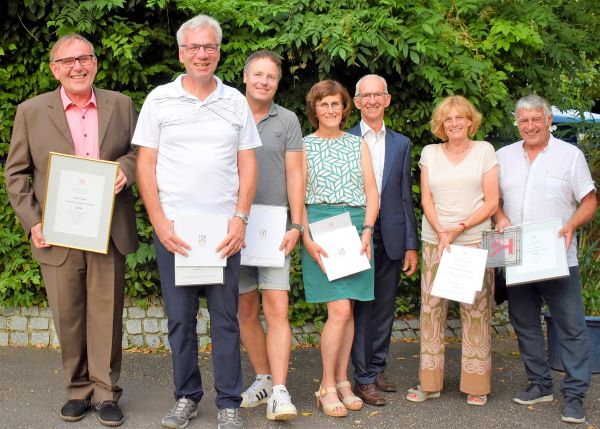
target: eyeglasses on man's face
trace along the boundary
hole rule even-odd
[[[79,61],[80,65],[85,67],[91,65],[95,59],[95,55],[91,54],[83,55],[76,57],[68,57],[52,61],[56,63],[60,63],[65,68],[71,68],[75,66],[75,61]]]
[[[219,48],[219,44],[189,44],[185,45],[180,45],[180,47],[185,49],[188,54],[193,55],[197,54],[201,48],[202,48],[207,55],[211,55],[216,53]]]
[[[331,110],[336,111],[342,109],[342,103],[337,101],[335,102],[328,103],[324,102],[316,103],[315,106],[317,110],[323,111],[327,111]]]
[[[383,99],[389,95],[390,94],[388,94],[384,92],[369,92],[371,93],[366,93],[358,94],[354,97],[361,100],[361,101],[365,101],[369,100],[372,96],[375,100],[379,101],[382,101]]]

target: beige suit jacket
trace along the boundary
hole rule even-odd
[[[59,89],[39,95],[24,102],[18,106],[5,170],[5,180],[10,201],[25,231],[29,234],[32,227],[42,220],[49,151],[75,155],[74,145],[61,100]],[[138,248],[138,243],[134,205],[135,200],[130,187],[135,179],[135,166],[137,151],[131,144],[137,118],[131,98],[116,92],[94,88],[97,100],[100,159],[118,162],[127,179],[127,186],[116,196],[111,229],[111,237],[119,252],[124,255],[134,252]],[[58,266],[64,262],[70,249],[57,246],[39,249],[32,246],[32,255],[42,263]]]

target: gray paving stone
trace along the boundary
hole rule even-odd
[[[404,338],[410,339],[414,339],[418,338],[418,336],[414,331],[410,330],[406,330],[402,332]]]
[[[147,317],[155,318],[159,319],[165,317],[165,313],[163,308],[161,307],[155,306],[151,306],[147,308],[146,313]]]
[[[49,318],[33,317],[31,318],[30,319],[30,328],[34,330],[45,330],[47,331],[49,327]]]
[[[158,335],[146,335],[145,340],[145,345],[148,347],[153,348],[155,349],[160,347],[161,343],[160,336]]]
[[[3,308],[3,312],[2,314],[7,317],[9,316],[13,316],[18,314],[17,309],[13,307],[5,307]]]
[[[461,327],[461,323],[460,319],[449,319],[447,322],[448,327],[449,327],[452,329],[459,328]]]
[[[401,331],[409,328],[409,325],[403,320],[398,319],[393,321],[393,330],[397,331]]]
[[[128,318],[128,310],[125,306],[123,309],[122,317],[124,320]]]
[[[209,344],[211,344],[211,342],[210,337],[206,336],[202,336],[198,338],[198,344],[199,350],[204,351],[206,350]]]
[[[416,330],[420,329],[420,323],[419,319],[411,319],[406,321],[408,325],[411,329]]]
[[[54,347],[59,348],[60,346],[59,338],[58,337],[56,333],[56,332],[52,333],[51,334],[51,345]]]
[[[396,331],[392,331],[392,339],[395,340],[403,339],[404,337],[402,331],[398,330],[394,330]]]
[[[145,310],[134,306],[128,309],[128,314],[130,319],[141,319],[145,317],[146,315]]]
[[[122,349],[127,349],[128,347],[128,336],[125,332],[122,337],[122,343],[121,345]]]
[[[168,319],[165,318],[160,321],[160,327],[161,333],[166,334],[168,334]]]
[[[205,320],[210,320],[210,314],[207,308],[203,307],[201,307],[199,311],[202,316]]]
[[[445,337],[455,337],[455,336],[454,332],[450,329],[446,329],[445,332]]]
[[[306,322],[302,328],[303,333],[311,333],[315,332],[315,327],[313,323],[308,322],[307,324]]]
[[[200,335],[206,335],[208,331],[207,321],[203,319],[198,319],[197,322],[196,329],[196,333]]]
[[[48,307],[42,307],[40,308],[39,309],[39,316],[41,317],[45,317],[52,318],[52,313],[50,308]]]
[[[21,309],[21,315],[24,316],[38,316],[39,314],[39,310],[37,306],[34,306],[29,308],[23,307]]]
[[[144,332],[154,334],[159,332],[159,325],[158,320],[154,319],[145,319],[144,318],[143,323]]]
[[[170,344],[169,342],[168,335],[163,335],[162,338],[162,342],[166,350],[171,350]]]
[[[27,327],[27,318],[22,316],[12,316],[8,317],[8,326],[11,331],[26,331]]]
[[[141,322],[140,320],[127,320],[125,324],[127,331],[128,334],[140,334],[142,333],[142,329]]]
[[[144,346],[144,337],[141,335],[130,335],[128,339],[129,345],[136,347],[140,347]]]
[[[0,332],[0,346],[8,346],[8,344],[9,334],[6,332]]]
[[[31,345],[36,346],[36,345],[47,346],[50,344],[50,335],[47,331],[45,332],[33,332],[31,335]]]
[[[292,330],[292,334],[299,334],[303,333],[303,329],[300,327],[293,327]]]
[[[10,345],[15,346],[27,346],[29,345],[28,334],[23,332],[11,332],[10,335],[10,342],[9,340]]]
[[[7,327],[7,321],[6,317],[2,316],[0,316],[0,329],[6,329]]]

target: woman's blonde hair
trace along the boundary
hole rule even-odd
[[[448,137],[443,127],[444,118],[451,109],[455,108],[466,116],[471,123],[468,129],[468,136],[473,137],[477,132],[481,123],[482,115],[469,100],[462,96],[448,96],[441,101],[435,108],[432,113],[431,128],[433,134],[443,141],[447,141]]]

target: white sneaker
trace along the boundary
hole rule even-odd
[[[293,420],[297,415],[297,409],[291,402],[290,396],[288,392],[285,388],[279,388],[274,390],[267,403],[266,417],[270,420]]]
[[[272,393],[272,380],[270,375],[257,376],[253,383],[246,391],[241,394],[242,398],[242,402],[240,406],[244,408],[251,408],[267,402]]]

